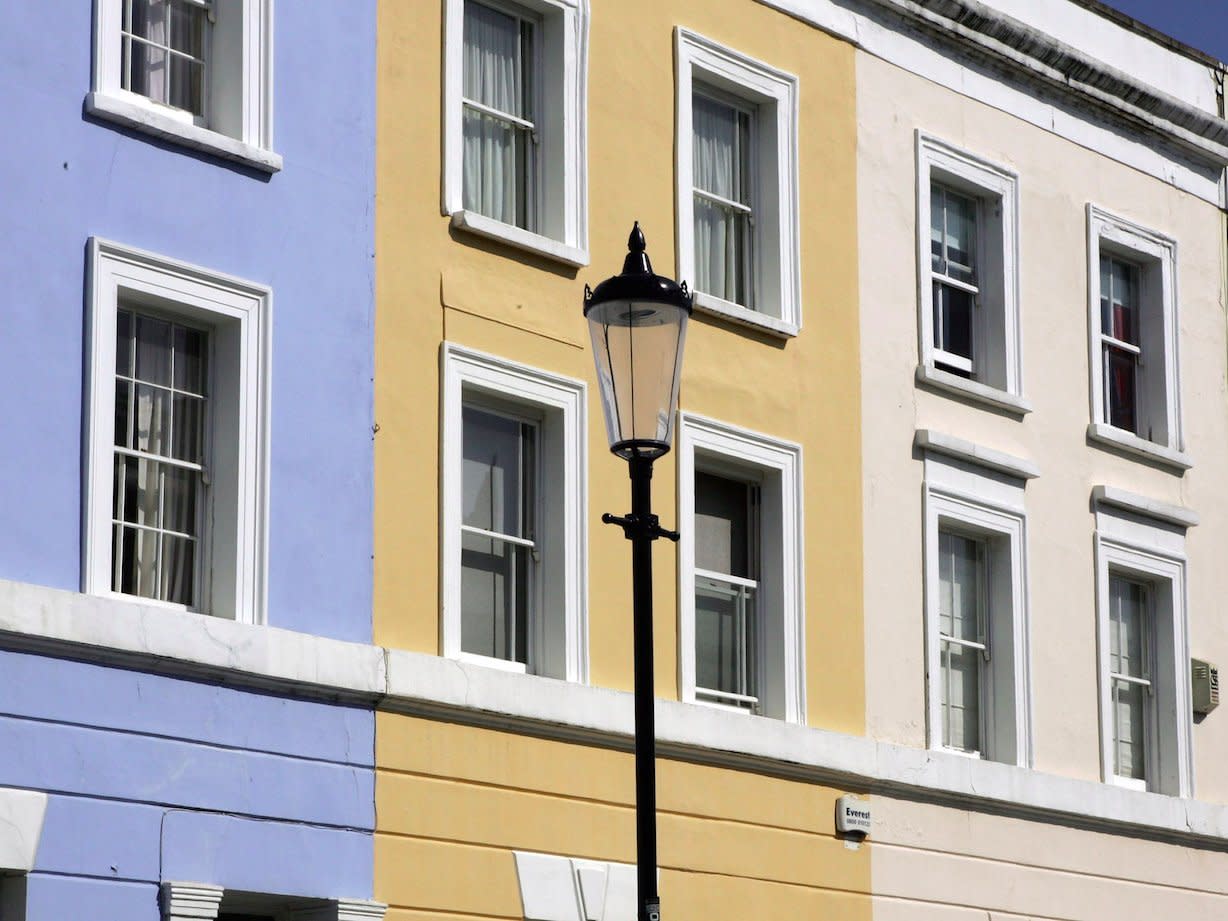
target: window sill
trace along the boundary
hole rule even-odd
[[[200,151],[248,166],[258,171],[271,174],[280,171],[283,166],[282,157],[278,154],[178,119],[167,113],[161,112],[154,104],[144,104],[117,95],[101,92],[90,92],[85,99],[84,109],[87,114],[136,129]]]
[[[1134,434],[1103,423],[1091,423],[1087,430],[1087,441],[1165,466],[1182,473],[1193,466],[1192,458],[1184,452],[1148,441]]]
[[[451,223],[452,228],[504,243],[513,247],[575,268],[586,267],[590,261],[588,251],[561,243],[552,239],[493,219],[478,213],[466,210],[452,212]]]
[[[707,293],[696,291],[693,296],[693,305],[697,312],[705,314],[783,338],[792,338],[797,336],[800,329],[799,325],[749,309],[737,304]]]
[[[918,384],[959,396],[971,401],[1021,417],[1031,412],[1033,408],[1029,401],[1018,395],[952,374],[930,365],[918,365],[916,372],[915,379]]]

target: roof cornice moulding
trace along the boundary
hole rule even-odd
[[[1197,160],[1221,168],[1228,166],[1228,122],[1146,83],[977,0],[859,0],[862,10],[873,8],[895,16],[946,43],[956,45],[973,58],[1015,71],[1023,78],[1094,109],[1107,116],[1163,138]],[[825,9],[830,0],[760,0],[769,5],[849,41],[870,53],[855,17],[835,15]]]

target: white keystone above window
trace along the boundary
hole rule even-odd
[[[272,151],[272,0],[94,0],[94,65],[91,90],[86,100],[87,113],[270,173],[282,168],[281,157]]]

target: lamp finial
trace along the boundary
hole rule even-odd
[[[636,220],[628,239],[628,248],[631,253],[643,253],[646,249],[646,240],[638,222]]]

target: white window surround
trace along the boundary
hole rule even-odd
[[[688,29],[675,28],[676,89],[676,207],[679,277],[693,286],[695,280],[693,194],[692,99],[695,83],[714,88],[758,107],[757,175],[752,178],[756,218],[756,311],[697,290],[693,292],[695,310],[779,336],[795,337],[802,326],[799,233],[798,122],[799,101],[798,78],[719,44]]]
[[[273,64],[273,0],[216,0],[216,22],[213,27],[212,78],[208,92],[212,99],[211,127],[196,126],[179,111],[122,88],[120,79],[121,57],[120,37],[123,0],[94,0],[93,35],[93,66],[91,90],[84,101],[86,113],[269,173],[280,171],[283,158],[272,150]]]
[[[213,389],[209,444],[211,481],[206,502],[206,530],[197,566],[206,574],[199,612],[248,623],[264,623],[267,591],[269,417],[272,293],[267,287],[98,238],[89,239],[86,424],[82,591],[147,604],[159,603],[112,591],[111,570],[116,318],[121,304],[135,304],[171,318],[181,318],[210,330]]]
[[[1100,502],[1096,507],[1095,560],[1098,673],[1102,779],[1107,783],[1134,786],[1134,781],[1117,778],[1114,770],[1112,698],[1109,677],[1109,580],[1111,574],[1146,583],[1152,587],[1152,640],[1155,657],[1153,669],[1155,729],[1148,751],[1148,790],[1180,797],[1193,797],[1192,721],[1187,620],[1185,529],[1177,524],[1124,510],[1119,503]]]
[[[942,743],[941,699],[932,683],[941,672],[939,657],[938,550],[940,529],[986,540],[990,571],[988,626],[990,656],[989,681],[981,693],[984,758],[1024,767],[1031,765],[1030,672],[1024,481],[996,467],[988,467],[935,450],[925,456],[924,531],[924,578],[928,744],[931,749],[946,750]]]
[[[1020,416],[1032,410],[1023,396],[1022,351],[1019,286],[1019,177],[1014,171],[962,150],[918,129],[916,133],[917,176],[918,320],[920,358],[917,381]],[[967,379],[936,366],[933,321],[933,278],[930,247],[930,189],[934,181],[979,200],[982,219],[977,221],[980,301],[975,309],[973,347],[985,372],[978,372],[977,379]],[[986,215],[988,202],[994,202],[1000,211],[992,216]]]
[[[504,406],[526,408],[542,416],[540,462],[544,487],[542,525],[542,586],[528,631],[536,673],[580,683],[587,682],[587,485],[586,384],[445,341],[441,350],[442,375],[441,580],[442,589],[441,646],[444,656],[498,668],[522,670],[520,664],[461,651],[462,406],[467,398],[485,399]]]
[[[1185,452],[1180,386],[1178,299],[1176,269],[1176,240],[1087,203],[1088,242],[1089,378],[1091,420],[1086,437],[1091,441],[1183,472],[1194,464]],[[1100,257],[1102,251],[1140,264],[1143,302],[1142,330],[1145,385],[1150,391],[1146,413],[1162,422],[1163,435],[1156,442],[1107,423],[1101,350]]]
[[[794,723],[806,722],[802,451],[801,446],[690,413],[680,412],[678,421],[679,583],[679,677],[682,701],[696,702],[695,623],[695,470],[757,479],[760,490],[760,638],[759,695],[763,714]]]
[[[451,226],[572,267],[589,265],[587,217],[587,85],[589,0],[515,0],[512,5],[541,16],[541,53],[543,57],[543,96],[540,123],[542,154],[539,170],[543,191],[538,234],[464,209],[462,112],[464,0],[445,0],[445,46],[443,112],[442,214],[451,218]]]

